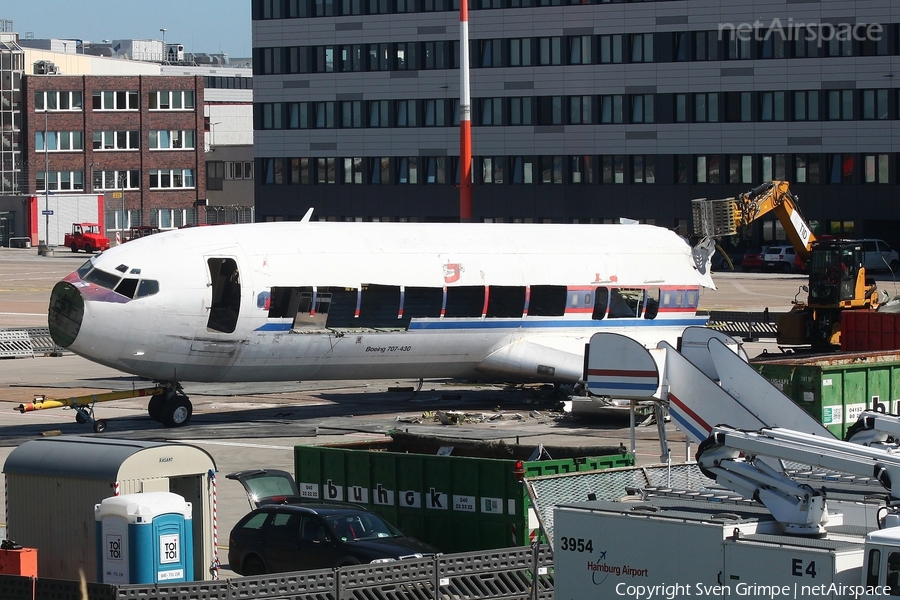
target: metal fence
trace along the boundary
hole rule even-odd
[[[552,556],[549,547],[535,545],[438,556],[431,558],[303,572],[287,573],[212,581],[161,584],[125,585],[87,584],[87,597],[91,600],[222,600],[255,599],[300,600],[450,600],[464,598],[471,600],[553,600]],[[0,597],[4,600],[84,600],[80,582],[0,575]]]

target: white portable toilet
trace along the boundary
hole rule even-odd
[[[98,582],[116,584],[167,583],[193,581],[193,541],[191,504],[178,495],[170,492],[149,492],[107,498],[95,506],[95,517],[97,533]]]

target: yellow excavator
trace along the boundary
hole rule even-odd
[[[797,253],[808,269],[809,283],[801,289],[808,292],[807,302],[794,300],[792,310],[779,318],[777,343],[788,345],[808,345],[822,349],[839,346],[841,313],[845,310],[876,310],[880,301],[874,278],[868,278],[864,267],[862,245],[857,240],[817,239],[800,213],[796,196],[792,194],[787,181],[770,181],[732,198],[715,200],[699,199],[691,201],[695,235],[711,238],[736,235],[741,228],[771,212],[778,218]]]

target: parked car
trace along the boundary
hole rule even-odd
[[[436,548],[404,534],[382,518],[359,506],[343,504],[296,504],[266,504],[252,511],[238,522],[230,533],[228,558],[230,569],[245,576],[393,561],[434,555],[439,552]]]
[[[763,258],[767,248],[767,246],[761,247],[752,247],[748,248],[741,261],[740,265],[742,270],[746,272],[757,271],[761,271],[763,268]]]
[[[789,245],[782,246],[769,246],[763,257],[763,269],[768,270],[779,271],[784,273],[795,272],[802,270],[802,265],[793,246]]]
[[[866,270],[870,272],[888,270],[896,273],[900,267],[900,258],[897,251],[893,250],[885,241],[878,239],[861,239],[862,246],[864,255],[863,259]]]

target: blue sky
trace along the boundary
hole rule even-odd
[[[93,0],[6,0],[0,7],[0,19],[11,20],[14,31],[25,37],[26,32],[32,32],[34,38],[72,38],[100,42],[104,39],[162,39],[161,28],[166,28],[166,42],[183,44],[186,52],[225,53],[234,58],[251,56],[250,0],[185,0],[174,2],[163,0],[114,2]]]

